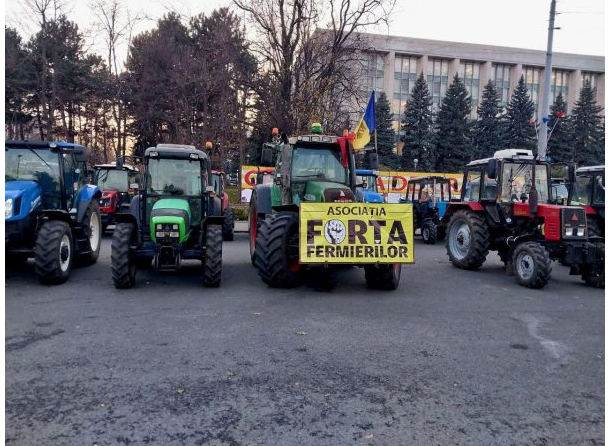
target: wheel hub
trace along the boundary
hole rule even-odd
[[[466,221],[459,221],[454,223],[450,231],[449,245],[452,256],[458,260],[461,260],[467,256],[470,248],[470,231]]]
[[[68,235],[64,235],[62,238],[59,249],[59,253],[60,267],[62,271],[67,271],[69,264],[71,253],[70,241]]]
[[[517,270],[520,277],[524,279],[530,279],[534,272],[534,262],[531,256],[527,253],[523,253],[518,256],[516,264],[517,264]]]

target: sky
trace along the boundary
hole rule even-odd
[[[411,37],[544,50],[547,44],[547,32],[550,0],[395,0],[396,3],[388,25],[367,30],[374,33]],[[605,5],[603,0],[558,0],[556,26],[562,28],[554,32],[554,51],[605,56]],[[238,11],[229,0],[123,0],[123,4],[133,12],[145,16],[135,28],[135,33],[154,27],[155,21],[167,11],[175,11],[188,18],[201,12],[208,14],[215,8],[226,6]],[[86,35],[91,49],[104,55],[103,41],[99,32],[92,6],[93,0],[63,0],[68,17],[77,22]],[[30,14],[24,13],[21,0],[5,1],[5,13],[6,25],[18,28],[26,37],[35,30],[30,21],[22,19]],[[119,54],[123,60],[126,56],[127,48],[124,44]],[[145,1],[145,10],[141,6]]]

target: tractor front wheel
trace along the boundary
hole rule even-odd
[[[69,276],[73,262],[74,254],[74,246],[71,228],[66,222],[55,220],[51,220],[44,223],[38,232],[36,240],[35,253],[35,271],[40,282],[44,284],[60,284],[65,282]]]
[[[88,241],[83,254],[79,254],[77,259],[80,265],[90,265],[96,263],[99,256],[102,236],[103,232],[103,227],[101,221],[101,216],[98,202],[93,199],[90,203],[88,208],[82,221],[82,227],[85,234],[88,238]]]
[[[112,277],[115,287],[121,289],[131,288],[135,283],[135,278],[137,270],[136,263],[131,251],[130,246],[134,238],[135,232],[135,226],[131,223],[120,223],[116,225],[113,234],[111,248],[111,265]]]
[[[368,265],[364,267],[365,271],[365,277],[368,288],[380,290],[395,290],[399,284],[401,272],[401,266],[400,262],[395,264],[384,265]]]
[[[459,210],[451,217],[447,231],[446,245],[448,256],[452,264],[457,267],[462,269],[473,270],[477,269],[485,262],[489,249],[489,233],[487,225],[481,216],[469,210]]]
[[[255,255],[255,264],[262,281],[272,287],[281,288],[289,288],[298,285],[301,277],[301,267],[299,260],[298,214],[291,212],[283,212],[275,214],[268,215],[261,225],[257,235]]]
[[[428,219],[422,223],[422,228],[421,230],[423,242],[426,244],[435,244],[437,240],[437,226],[432,220]]]
[[[206,245],[205,258],[203,262],[204,268],[204,285],[207,287],[219,287],[221,281],[222,263],[222,245],[223,241],[222,234],[222,227],[218,225],[208,225],[206,229]]]
[[[551,273],[551,261],[548,253],[543,246],[536,242],[523,242],[516,247],[513,257],[513,269],[519,284],[529,288],[542,288],[548,283]]]
[[[234,241],[234,229],[235,225],[234,216],[234,211],[232,208],[228,207],[225,212],[224,217],[222,228],[223,241]]]

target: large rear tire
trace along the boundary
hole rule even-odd
[[[596,257],[596,265],[584,265],[582,269],[582,278],[587,286],[598,288],[605,288],[605,246],[603,242],[596,244],[596,250],[598,250]],[[590,233],[591,235],[591,228],[589,225]]]
[[[234,241],[234,229],[235,225],[234,216],[234,211],[232,208],[228,207],[225,212],[224,216],[224,220],[222,226],[222,235],[224,241]]]
[[[301,266],[299,262],[299,253],[298,214],[291,212],[282,212],[268,215],[261,225],[257,236],[254,263],[263,282],[272,287],[281,288],[290,288],[298,285],[301,278]]]
[[[543,246],[536,242],[521,242],[515,249],[513,256],[513,269],[516,277],[519,284],[526,287],[539,289],[544,287],[548,282],[551,275],[551,261],[548,253]]]
[[[115,228],[112,236],[111,253],[111,267],[113,283],[116,288],[121,289],[131,288],[135,284],[135,280],[137,269],[135,260],[130,247],[134,239],[135,231],[135,226],[131,223],[118,223]]]
[[[368,288],[382,290],[395,290],[399,284],[402,264],[398,263],[397,264],[381,265],[368,265],[364,267],[365,271],[365,277]]]
[[[481,216],[469,210],[458,210],[451,218],[447,230],[446,245],[448,257],[453,265],[461,269],[474,270],[479,268],[485,261],[489,251],[489,233],[487,225]]]
[[[66,222],[55,220],[51,220],[44,223],[38,232],[36,240],[35,253],[35,271],[40,282],[48,285],[64,283],[68,279],[74,259],[74,246],[72,234],[70,226]]]
[[[80,265],[91,265],[97,262],[99,256],[102,236],[103,232],[103,227],[101,221],[101,216],[98,203],[94,198],[90,203],[82,222],[82,226],[86,236],[88,236],[88,241],[84,249],[85,253],[78,255],[77,260]]]
[[[222,231],[222,227],[218,225],[208,225],[206,231],[206,247],[204,263],[204,285],[207,287],[219,287],[221,282],[222,262],[222,246],[223,240]]]

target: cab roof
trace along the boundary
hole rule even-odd
[[[96,169],[116,169],[116,164],[117,163],[114,162],[107,164],[98,164],[93,167]],[[131,165],[127,164],[123,164],[123,168],[127,170],[138,172],[137,168]]]
[[[596,166],[589,166],[581,167],[576,170],[576,173],[580,173],[597,172],[601,172],[605,171],[605,165],[600,165]]]
[[[376,171],[368,169],[357,169],[356,171],[356,175],[373,175],[378,176],[378,171]]]
[[[444,176],[434,176],[430,176],[414,177],[409,180],[409,183],[417,183],[429,181],[436,181],[442,183],[449,183],[450,179]]]
[[[19,147],[39,149],[47,149],[58,148],[71,150],[78,151],[86,150],[85,146],[78,144],[66,142],[46,141],[28,141],[6,140],[5,145],[13,147]]]
[[[510,160],[517,161],[523,160],[528,161],[532,161],[534,158],[533,152],[528,149],[504,149],[495,152],[493,156],[486,158],[472,161],[467,164],[467,167],[486,164],[492,159]]]
[[[191,154],[197,154],[200,160],[208,159],[207,154],[200,150],[196,149],[194,145],[176,144],[159,144],[155,147],[149,147],[145,152],[145,157],[149,158],[151,152],[158,152],[160,158],[188,159]]]

